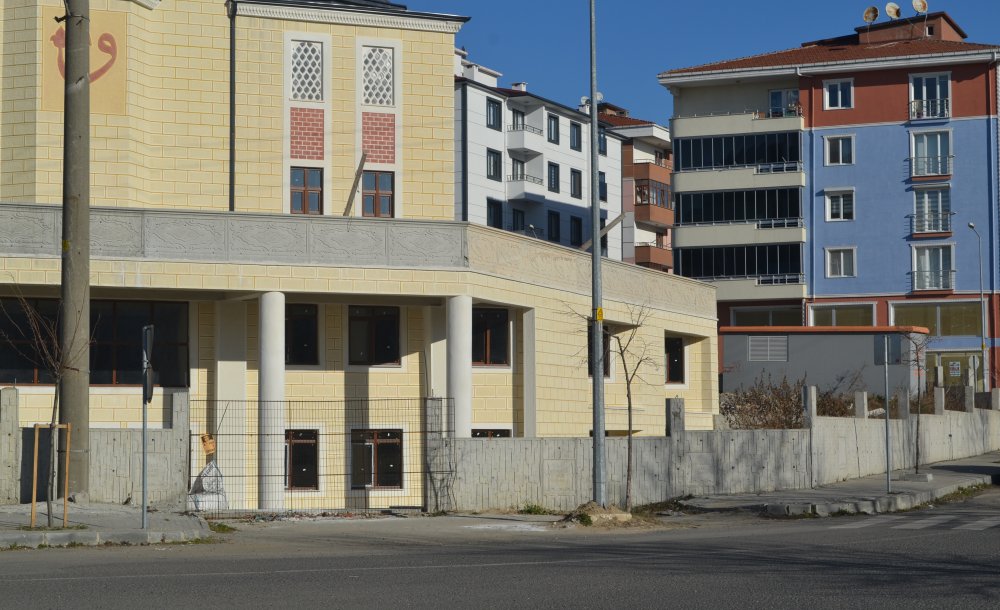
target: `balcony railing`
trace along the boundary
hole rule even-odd
[[[910,157],[911,167],[911,177],[934,176],[952,175],[952,171],[954,155],[948,156],[916,157]]]
[[[537,228],[530,224],[526,226],[517,228],[512,224],[507,224],[506,230],[513,233],[537,239],[545,239],[545,233],[543,229]]]
[[[763,219],[757,220],[757,228],[762,229],[787,228],[799,228],[803,227],[803,218],[782,218],[780,219]]]
[[[773,275],[757,276],[757,285],[781,285],[804,284],[804,274],[781,274],[777,275]]]
[[[915,234],[924,233],[933,233],[952,232],[952,213],[922,213],[911,216],[911,233]]]
[[[670,165],[666,161],[665,159],[661,160],[651,160],[648,159],[644,160],[637,160],[633,161],[633,165],[654,165],[665,168],[670,169]]]
[[[925,119],[939,119],[951,117],[950,98],[942,99],[916,100],[910,101],[910,120]]]
[[[755,166],[755,174],[761,174],[790,173],[803,171],[803,166],[801,162],[781,162],[779,163],[759,164]]]
[[[524,124],[512,124],[507,127],[508,132],[517,132],[522,131],[539,135],[543,135],[543,131],[538,128]]]
[[[934,270],[930,271],[912,271],[913,291],[935,290],[953,290],[955,286],[955,270]]]
[[[753,118],[758,120],[763,119],[779,118],[800,117],[802,116],[802,110],[800,105],[796,104],[788,107],[773,107],[765,111],[756,111]]]
[[[526,174],[512,174],[507,177],[507,182],[527,182],[538,185],[542,185],[544,183],[543,179],[533,176]]]

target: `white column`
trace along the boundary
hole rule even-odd
[[[258,507],[262,510],[284,510],[284,489],[285,383],[285,294],[278,292],[264,293],[260,298],[259,327],[259,361],[258,466]]]
[[[247,403],[247,303],[243,301],[216,302],[216,377],[214,385],[216,449],[215,460],[226,481],[225,488],[230,508],[246,508],[246,463],[248,448],[246,441]]]
[[[471,296],[454,296],[447,299],[447,344],[448,352],[447,361],[448,377],[447,381],[448,397],[453,404],[450,420],[452,433],[455,438],[470,438],[472,433],[472,302]]]
[[[528,438],[533,438],[537,436],[537,387],[536,364],[536,309],[525,310],[522,316],[522,339],[523,429],[523,437]]]

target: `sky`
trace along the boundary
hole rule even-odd
[[[628,108],[633,116],[667,125],[672,109],[669,92],[657,82],[656,75],[666,70],[796,47],[803,42],[849,34],[863,24],[864,9],[874,3],[882,13],[878,22],[885,22],[884,3],[861,0],[803,0],[775,3],[741,0],[596,0],[598,28],[598,88],[606,101]],[[526,80],[530,92],[575,107],[582,96],[589,95],[589,0],[397,0],[415,11],[461,14],[472,18],[457,35],[456,45],[467,49],[470,60],[503,73],[501,86]],[[1000,0],[928,0],[930,12],[945,11],[967,32],[969,42],[1000,43]],[[904,18],[916,15],[909,0],[897,0]]]

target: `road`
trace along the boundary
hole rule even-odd
[[[0,608],[202,608],[319,607],[342,608],[396,607],[587,608],[1000,608],[1000,490],[993,489],[971,500],[897,515],[775,521],[744,515],[703,515],[666,518],[664,527],[608,529],[589,528],[555,529],[536,518],[465,516],[354,521],[285,522],[243,525],[223,543],[175,546],[50,549],[0,552]]]

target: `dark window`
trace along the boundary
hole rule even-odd
[[[678,224],[726,224],[736,222],[755,222],[765,220],[795,220],[801,218],[801,188],[788,188],[739,191],[723,191],[700,193],[685,193],[675,196],[675,204],[679,207]],[[641,186],[637,183],[637,192]]]
[[[772,244],[765,245],[694,248],[682,248],[674,251],[679,260],[677,271],[681,276],[703,279],[730,277],[753,277],[778,276],[769,278],[771,283],[797,283],[800,279],[793,277],[802,273],[801,253],[802,244]]]
[[[582,151],[582,128],[580,123],[572,122],[570,124],[570,148],[577,151]]]
[[[318,465],[319,461],[318,444],[318,430],[286,430],[285,439],[286,468],[285,487],[290,490],[319,490],[319,484]]]
[[[603,368],[605,377],[610,377],[611,365],[611,341],[610,334],[607,327],[603,327]],[[593,377],[593,364],[592,360],[593,340],[593,328],[588,321],[588,342],[587,351],[588,375]]]
[[[370,217],[381,217],[390,218],[394,216],[394,172],[363,172],[363,216]]]
[[[553,163],[548,163],[548,191],[558,193],[560,190],[560,165]]]
[[[349,311],[349,363],[353,365],[374,366],[400,363],[400,309],[396,307],[350,306]]]
[[[525,220],[525,214],[523,210],[513,209],[512,212],[512,227],[511,227],[513,231],[523,231],[526,225]]]
[[[485,308],[474,308],[472,324],[472,364],[487,366],[504,366],[509,364],[509,336],[508,313],[507,309]]]
[[[778,133],[699,138],[681,138],[674,143],[677,154],[676,167],[681,171],[701,169],[780,164],[769,171],[795,171],[794,167],[784,168],[779,165],[797,163],[800,159],[800,132],[784,132]]]
[[[314,168],[291,167],[291,204],[290,208],[292,214],[309,214],[322,215],[323,186],[322,169]]]
[[[601,255],[607,258],[608,254],[608,234],[602,231],[606,228],[607,218],[600,218],[600,228],[602,232],[600,241],[601,247]]]
[[[318,335],[318,306],[313,304],[287,304],[285,322],[285,364],[290,365],[319,365]]]
[[[671,208],[669,185],[656,181],[643,179],[635,180],[636,198],[636,205],[653,205],[665,208]]]
[[[582,217],[570,216],[570,242],[572,246],[581,246],[583,243],[583,221]]]
[[[472,438],[511,438],[512,434],[510,429],[472,429]]]
[[[488,149],[486,154],[487,160],[487,178],[491,180],[500,181],[502,180],[502,157],[499,151]]]
[[[571,196],[578,199],[582,199],[582,172],[579,170],[571,169]]]
[[[496,100],[488,98],[487,100],[486,113],[486,123],[487,127],[496,130],[501,130],[502,114],[502,106],[500,102]]]
[[[605,131],[602,128],[599,133],[598,142],[598,150],[600,155],[607,156],[607,136]]]
[[[154,345],[152,359],[156,384],[165,387],[188,387],[188,303],[125,301],[92,301],[91,306],[91,328],[92,338],[90,358],[91,383],[95,385],[138,385],[142,384],[141,361],[141,339],[142,327],[148,324],[154,325]]]
[[[503,202],[491,199],[487,201],[487,225],[496,228],[503,228]]]
[[[403,488],[403,473],[402,430],[378,429],[357,429],[351,431],[351,489],[378,488]]]
[[[553,211],[549,211],[547,216],[548,224],[548,240],[554,242],[561,242],[560,221],[560,213]]]
[[[560,139],[559,126],[559,117],[551,114],[548,117],[548,132],[547,136],[550,143],[559,144]]]
[[[600,201],[606,202],[608,199],[608,194],[607,187],[606,176],[605,172],[599,172],[599,197]]]
[[[665,379],[666,383],[685,383],[685,377],[684,340],[679,337],[668,337],[665,338],[665,356],[666,372]]]
[[[525,121],[526,117],[524,112],[520,110],[514,109],[512,111],[512,128],[515,130],[523,130],[525,127]]]
[[[44,355],[45,346],[58,346],[60,336],[58,304],[57,300],[25,299],[23,304],[17,299],[0,299],[0,383],[27,385],[36,384],[53,384],[54,379],[51,373],[52,365],[46,361]],[[37,337],[31,329],[32,325],[31,318],[38,325],[39,333]]]

